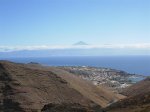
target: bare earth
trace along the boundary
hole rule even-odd
[[[38,112],[42,111],[45,112],[48,110],[51,112],[57,112],[61,108],[61,112],[100,112],[102,111],[101,107],[105,107],[111,102],[119,99],[116,95],[111,92],[95,86],[89,82],[81,79],[76,76],[69,73],[63,70],[55,68],[56,67],[44,67],[36,65],[17,64],[5,61],[1,61],[0,64],[0,110],[6,112]]]

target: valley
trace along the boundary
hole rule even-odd
[[[27,64],[19,63],[15,63],[7,61],[0,61],[0,111],[3,112],[120,112],[120,110],[123,112],[149,112],[150,108],[149,109],[150,104],[149,95],[150,92],[149,85],[150,80],[148,78],[135,84],[135,82],[129,81],[128,77],[129,78],[144,77],[140,75],[130,74],[125,72],[117,70],[106,68],[82,67],[63,67],[43,66],[37,63],[32,62]],[[112,84],[115,79],[119,84],[116,86],[107,86],[107,82],[110,81]],[[127,86],[122,86],[123,83],[126,83]],[[134,90],[136,94],[132,94]],[[118,88],[122,90],[118,91]]]

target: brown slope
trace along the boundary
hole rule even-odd
[[[123,100],[113,104],[105,110],[109,110],[111,112],[121,112],[119,111],[126,112],[150,112],[150,79],[148,78],[128,88],[124,91],[122,93],[128,96],[125,100],[124,98]]]
[[[150,94],[150,78],[148,78],[144,79],[144,80],[137,83],[132,86],[129,87],[124,90],[121,94],[123,94],[127,96],[134,96],[139,94],[148,93],[149,92]]]
[[[66,79],[61,77],[53,71],[49,70],[48,71],[40,69],[34,69],[25,65],[12,63],[11,62],[1,61],[0,64],[0,111],[5,112],[37,112],[49,110],[49,112],[53,112],[58,111],[58,112],[61,107],[61,112],[101,112],[101,107],[95,103],[86,96],[82,94],[72,85]],[[55,71],[57,71],[56,68]],[[66,77],[68,76],[63,76]]]
[[[34,69],[39,69],[47,71],[51,71],[59,76],[63,79],[67,81],[72,87],[78,91],[84,96],[88,98],[94,102],[102,106],[103,107],[105,107],[111,104],[112,103],[124,98],[125,98],[125,96],[116,94],[111,91],[110,91],[106,88],[105,88],[98,86],[93,85],[90,81],[87,81],[80,78],[75,75],[64,70],[56,67],[45,67],[35,64],[29,64],[28,67],[30,68],[32,67]]]

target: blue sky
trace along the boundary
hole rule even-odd
[[[98,45],[103,44],[131,44],[150,43],[150,0],[0,0],[0,46],[23,46],[30,45],[28,46],[35,45],[66,45],[75,43],[79,41],[83,41],[94,45],[94,44]]]

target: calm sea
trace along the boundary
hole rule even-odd
[[[54,57],[40,58],[17,58],[5,59],[15,62],[19,62],[23,63],[36,62],[46,65],[55,66],[87,66],[102,67],[106,67],[121,70],[123,70],[130,73],[140,74],[143,75],[150,76],[150,56],[73,56],[69,57],[69,56],[56,57],[52,56]]]

